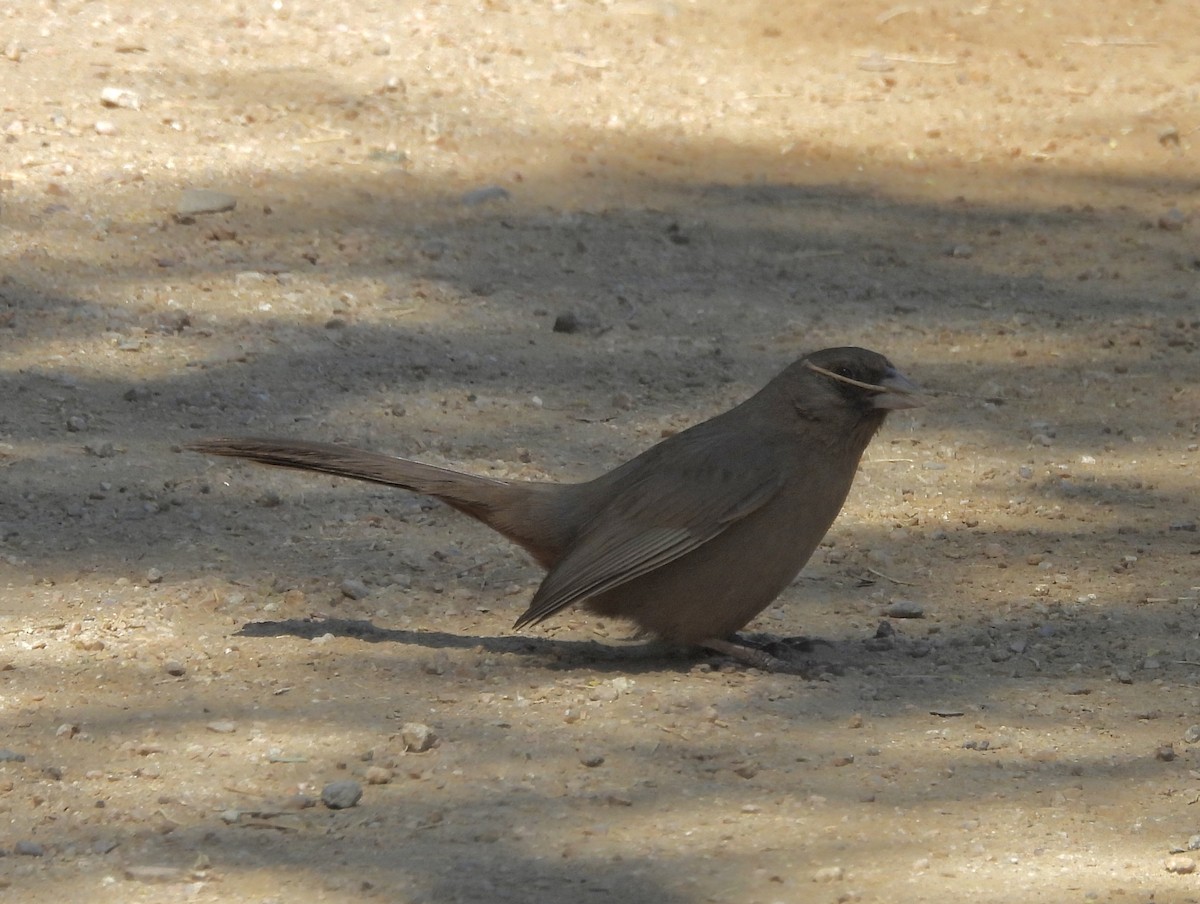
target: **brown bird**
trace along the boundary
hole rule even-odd
[[[890,410],[917,407],[916,387],[882,355],[858,347],[824,349],[797,360],[750,398],[730,410],[672,436],[595,480],[573,484],[493,479],[345,446],[281,439],[210,439],[188,445],[194,451],[375,482],[432,496],[486,524],[526,550],[548,573],[514,628],[538,623],[577,602],[599,615],[627,619],[647,633],[678,644],[706,647],[760,667],[779,668],[784,664],[764,652],[733,640],[731,636],[767,607],[799,573],[841,509],[864,451]]]

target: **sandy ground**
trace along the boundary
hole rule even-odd
[[[1189,3],[693,2],[168,4],[17,0],[0,10],[0,588],[0,885],[19,902],[564,902],[1175,902],[1200,900],[1192,837],[1200,833],[1200,542],[1196,501],[1200,252],[1196,239],[1200,35]],[[802,351],[837,344],[872,346],[937,394],[926,408],[893,417],[872,447],[844,512],[808,569],[752,630],[821,636],[814,681],[629,647],[625,627],[574,613],[521,636],[508,630],[540,577],[524,557],[481,527],[426,500],[373,487],[180,454],[180,443],[211,434],[254,432],[347,442],[504,476],[584,479],[746,396]],[[238,203],[227,213],[178,214],[185,189],[224,191]],[[363,786],[357,807],[306,806],[341,779]],[[896,599],[915,602],[923,619],[884,619]],[[883,620],[896,629],[892,642],[871,642]]]

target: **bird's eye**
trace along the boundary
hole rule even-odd
[[[839,376],[847,378],[852,378],[853,375],[850,367],[843,365],[833,368],[833,372]]]

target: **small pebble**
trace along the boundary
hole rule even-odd
[[[310,808],[316,806],[316,801],[303,794],[297,793],[283,799],[279,805],[282,810],[301,810]]]
[[[361,798],[363,793],[361,785],[357,782],[352,780],[342,780],[327,784],[322,790],[321,797],[322,803],[330,809],[343,809],[355,806]]]
[[[26,758],[25,754],[15,752],[8,749],[0,749],[0,762],[24,762]]]
[[[45,855],[45,850],[44,846],[36,842],[25,840],[20,840],[14,846],[14,853],[25,856],[41,857]]]
[[[904,599],[895,599],[889,604],[885,610],[885,615],[894,618],[922,618],[924,615],[923,607],[918,603],[912,600]]]
[[[1159,761],[1166,762],[1172,762],[1176,757],[1176,753],[1172,744],[1165,744],[1158,747],[1156,751],[1156,757]]]
[[[1200,739],[1200,725],[1191,725],[1186,730],[1183,737],[1185,742],[1190,743],[1197,743]],[[0,752],[0,758],[2,758],[2,752]]]
[[[409,722],[403,725],[401,729],[401,739],[406,751],[418,753],[428,751],[437,743],[437,736],[428,726],[422,723]]]
[[[96,133],[100,135],[111,136],[117,134],[117,128],[115,124],[107,120],[100,120],[95,122],[93,128]]]
[[[362,581],[354,579],[346,579],[341,583],[340,588],[341,593],[346,597],[355,600],[360,600],[365,598],[370,595],[370,590]]]
[[[601,754],[593,753],[585,755],[580,758],[580,763],[584,766],[590,768],[600,767],[605,761],[605,757]]]
[[[162,582],[164,578],[164,572],[155,567],[151,567],[146,574],[146,581],[150,584],[157,584]]]
[[[1192,874],[1196,869],[1197,864],[1193,858],[1184,856],[1173,856],[1166,859],[1164,866],[1167,871],[1173,873],[1183,875]]]
[[[236,731],[236,723],[226,720],[209,722],[206,726],[207,730],[216,733],[232,733]]]
[[[366,769],[364,777],[368,784],[375,785],[386,784],[391,781],[393,774],[391,770],[380,766],[371,766]]]
[[[578,332],[580,328],[580,320],[576,314],[568,312],[557,316],[553,325],[553,332],[559,333],[570,334]]]
[[[136,110],[140,109],[140,98],[138,94],[130,89],[108,86],[100,92],[100,102],[107,107],[111,107]]]
[[[168,660],[163,663],[163,670],[169,675],[176,677],[182,676],[186,672],[184,665],[180,662],[176,660]]]

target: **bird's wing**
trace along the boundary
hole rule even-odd
[[[526,611],[516,620],[515,629],[542,621],[568,605],[605,592],[633,580],[690,553],[767,503],[783,485],[782,471],[757,459],[769,457],[765,450],[748,454],[743,448],[738,460],[731,460],[725,468],[713,468],[711,454],[691,467],[677,458],[681,450],[676,450],[671,471],[649,467],[631,469],[632,478],[616,485],[612,499],[587,526],[564,557],[549,572]]]

